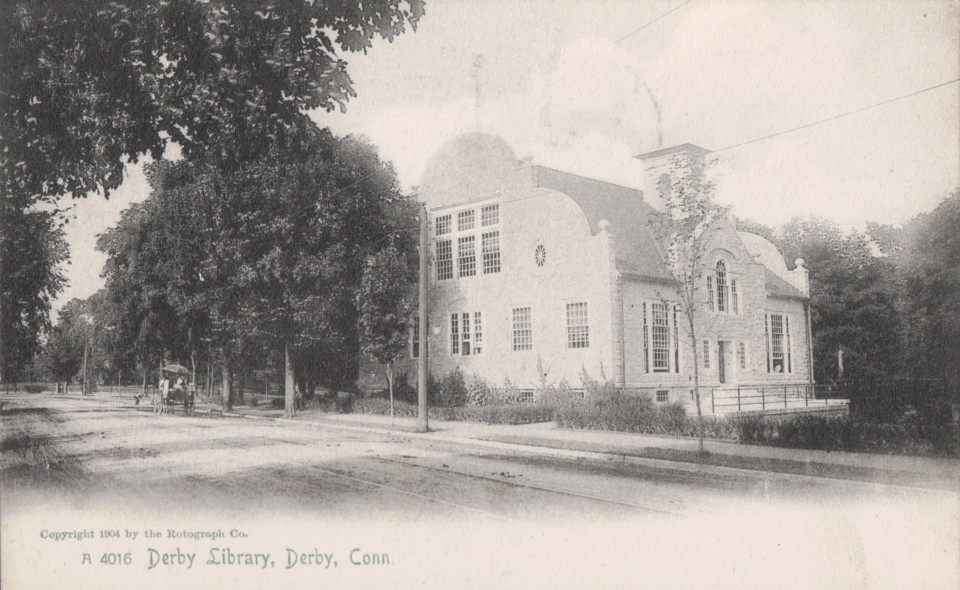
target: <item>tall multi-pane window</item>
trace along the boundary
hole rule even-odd
[[[711,311],[715,311],[714,291],[713,286],[713,278],[711,274],[706,277],[708,295],[709,301],[709,308]]]
[[[770,332],[770,318],[769,314],[765,314],[765,340],[766,350],[767,368],[767,372],[770,373],[771,371],[771,355]]]
[[[500,253],[499,232],[495,231],[482,234],[482,270],[483,274],[500,273]]]
[[[450,317],[450,354],[468,356],[472,354],[480,354],[481,350],[482,336],[480,324],[481,312],[462,312],[460,313],[452,313]]]
[[[439,236],[449,234],[452,229],[452,216],[449,214],[435,217],[435,233]]]
[[[654,372],[669,372],[669,326],[667,308],[666,304],[660,303],[651,303],[652,317],[652,363]]]
[[[420,330],[419,316],[414,316],[412,329],[411,342],[411,358],[419,358],[420,352],[420,339],[419,328]]]
[[[734,314],[739,314],[739,306],[738,287],[736,279],[731,279],[730,283],[731,285],[731,298],[732,310]]]
[[[725,261],[721,260],[716,263],[717,300],[717,310],[721,312],[728,311],[728,291],[726,271],[726,266]]]
[[[703,368],[710,368],[710,363],[711,349],[709,340],[704,339],[703,342]]]
[[[643,339],[644,363],[645,373],[650,373],[650,359],[648,327],[647,308],[647,303],[643,301],[642,308],[642,317]]]
[[[475,236],[471,235],[458,238],[458,273],[459,277],[476,276],[476,259]]]
[[[679,349],[679,328],[678,319],[679,307],[675,305],[673,308],[673,314],[672,318],[673,324],[673,338],[672,342],[673,346],[673,352],[674,372],[679,373],[680,366]]]
[[[589,334],[588,311],[587,302],[566,303],[567,343],[568,348],[585,348],[589,347]]]
[[[466,312],[462,314],[461,352],[462,355],[470,355],[471,353],[470,313]]]
[[[451,316],[450,330],[451,342],[451,354],[455,355],[460,353],[459,324],[459,314],[453,313]]]
[[[481,226],[486,227],[499,224],[499,204],[485,205],[481,209]]]
[[[464,231],[473,229],[475,224],[475,214],[473,209],[458,212],[457,217],[458,222],[457,227],[458,231]]]
[[[481,312],[474,312],[474,354],[481,354],[483,345],[482,320]]]
[[[792,373],[792,345],[790,331],[790,327],[789,316],[785,316],[784,320],[785,324],[785,335],[786,343],[785,347],[786,359],[786,370],[788,373]]]
[[[784,337],[784,323],[782,314],[770,314],[770,346],[771,356],[770,363],[773,373],[783,373],[785,370]]]
[[[436,259],[437,281],[453,279],[453,252],[451,240],[443,240],[436,242]]]
[[[519,351],[532,350],[533,341],[532,326],[532,315],[530,306],[512,309],[513,329],[513,351]]]

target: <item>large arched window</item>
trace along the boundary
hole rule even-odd
[[[717,299],[717,305],[718,311],[723,312],[728,311],[729,299],[729,290],[728,286],[726,265],[723,260],[718,260],[716,267]]]

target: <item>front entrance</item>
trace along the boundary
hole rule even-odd
[[[734,348],[732,342],[726,341],[718,341],[718,363],[719,383],[723,384],[735,381],[735,365],[733,357]]]

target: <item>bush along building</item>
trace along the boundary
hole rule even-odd
[[[458,136],[441,147],[428,162],[418,192],[430,215],[431,270],[428,291],[430,373],[439,380],[459,368],[465,376],[476,376],[494,388],[508,381],[530,400],[543,385],[562,383],[582,392],[584,374],[595,380],[608,380],[627,393],[643,394],[658,402],[680,402],[693,408],[693,354],[683,315],[674,304],[677,286],[665,265],[651,224],[665,180],[660,172],[679,157],[703,158],[709,151],[688,144],[638,156],[645,192],[520,161],[504,140],[477,132]],[[732,221],[723,221],[711,237],[698,292],[702,299],[697,332],[702,404],[705,414],[809,405],[812,380],[808,274],[801,261],[790,271],[776,246],[758,235],[736,231]],[[400,367],[412,384],[416,379],[416,359],[422,349],[412,328],[407,359]],[[363,362],[360,386],[383,388],[382,372]]]

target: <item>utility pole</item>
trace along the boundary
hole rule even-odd
[[[427,297],[428,267],[427,245],[428,241],[428,226],[429,220],[426,205],[421,202],[419,260],[419,324],[418,335],[419,341],[418,376],[418,420],[417,431],[422,432],[428,432],[427,397],[428,356],[429,350],[428,344]]]

